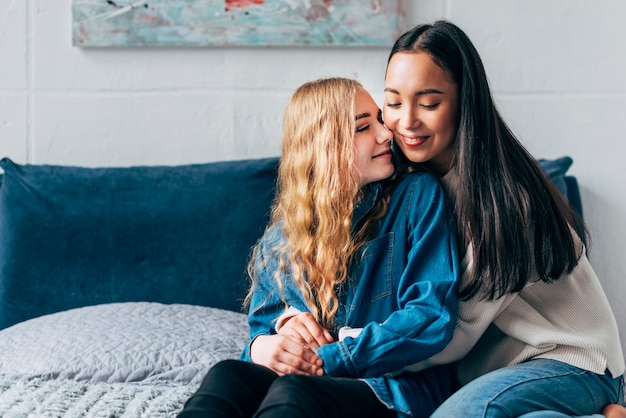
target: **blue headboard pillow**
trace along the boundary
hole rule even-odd
[[[572,157],[564,156],[553,160],[547,159],[538,159],[539,163],[546,173],[557,187],[565,196],[574,210],[583,218],[583,210],[579,187],[576,177],[566,174],[573,162]]]
[[[278,158],[274,158],[177,166],[146,166],[115,168],[90,168],[44,165],[19,165],[6,158],[0,161],[4,174],[0,191],[0,329],[32,317],[82,306],[113,302],[136,301],[195,304],[239,311],[248,285],[245,269],[251,247],[261,235],[268,220],[270,204],[273,197]]]

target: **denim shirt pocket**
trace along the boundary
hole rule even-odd
[[[390,232],[386,234],[365,243],[360,250],[358,259],[354,262],[351,274],[351,288],[348,294],[349,296],[347,301],[348,313],[356,311],[390,297],[393,289],[392,280],[392,266],[394,243],[394,232]]]

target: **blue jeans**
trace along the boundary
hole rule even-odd
[[[614,403],[624,403],[624,380],[622,375],[614,379],[610,374],[600,375],[580,369],[562,362],[546,359],[537,359],[490,372],[472,381],[460,389],[443,403],[433,414],[432,418],[462,417],[466,418],[483,417],[495,418],[504,417],[555,417],[588,416],[600,413],[606,405]]]

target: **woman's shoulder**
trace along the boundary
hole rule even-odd
[[[263,255],[267,255],[268,252],[274,249],[278,248],[282,248],[284,245],[284,221],[281,220],[275,223],[268,225],[265,231],[259,240],[257,244],[261,251]]]
[[[398,204],[419,211],[424,210],[432,206],[442,204],[447,205],[447,197],[443,188],[439,181],[433,174],[426,172],[411,172],[404,175],[396,180],[396,184],[390,196],[390,204]]]
[[[421,171],[417,171],[404,174],[397,181],[394,193],[400,189],[405,191],[409,190],[420,191],[428,191],[437,192],[442,191],[442,186],[438,179],[432,173]]]

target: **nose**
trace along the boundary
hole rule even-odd
[[[421,123],[418,116],[416,107],[411,105],[407,105],[400,111],[402,112],[399,119],[399,123],[400,127],[406,130],[410,130],[416,128]]]
[[[377,133],[376,138],[377,143],[382,144],[389,142],[393,139],[393,133],[385,125],[381,123],[379,127],[379,129]]]

